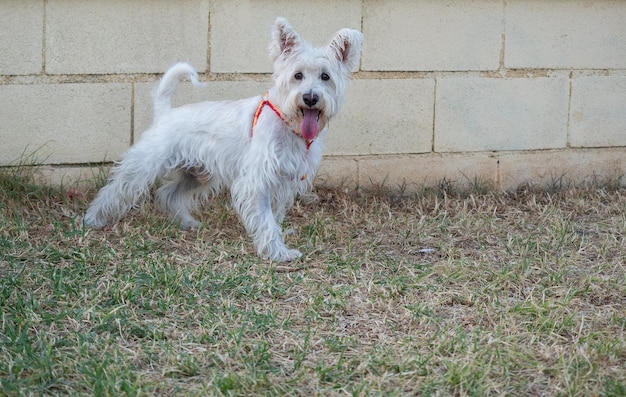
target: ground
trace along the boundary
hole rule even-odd
[[[55,188],[34,184],[25,170],[4,170],[0,175],[0,308],[0,383],[3,395],[79,394],[96,395],[386,395],[626,395],[626,189],[610,182],[584,186],[523,187],[508,193],[478,183],[459,189],[449,182],[408,193],[387,185],[374,188],[317,187],[320,200],[316,205],[297,204],[289,213],[285,224],[287,244],[304,252],[302,260],[280,265],[259,259],[225,197],[219,197],[200,214],[205,227],[193,232],[181,231],[150,205],[104,231],[84,230],[80,218],[96,190],[91,186]]]

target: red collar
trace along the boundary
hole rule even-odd
[[[255,112],[253,119],[250,135],[252,137],[259,118],[262,111],[265,106],[267,106],[282,120],[284,124],[288,126],[292,133],[296,135],[301,137],[301,133],[294,129],[289,122],[284,116],[278,107],[273,104],[268,98],[266,93],[262,100],[260,102]],[[310,147],[314,140],[309,140],[305,139],[306,147],[308,152]]]

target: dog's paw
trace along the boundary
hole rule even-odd
[[[185,220],[180,222],[180,228],[185,231],[198,229],[202,226],[201,222],[194,219],[188,219],[190,220]]]
[[[108,225],[107,224],[106,220],[100,219],[94,216],[92,215],[94,214],[87,213],[83,218],[83,225],[88,228],[95,229],[99,230],[104,228]]]
[[[283,257],[282,263],[283,262],[287,262],[292,261],[301,257],[303,255],[302,254],[299,250],[295,249],[291,249],[287,251],[287,252]]]
[[[276,262],[290,262],[299,258],[303,255],[302,254],[299,250],[295,249],[286,249],[288,250],[282,251],[274,255],[272,255],[270,259]]]

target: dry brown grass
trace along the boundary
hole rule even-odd
[[[613,183],[600,186],[542,189],[521,188],[509,194],[484,188],[457,192],[448,184],[403,197],[384,188],[355,192],[342,189],[318,189],[321,200],[316,206],[296,205],[288,215],[288,243],[306,253],[303,259],[286,265],[259,261],[225,198],[219,198],[201,216],[206,226],[196,232],[181,232],[150,207],[103,232],[83,230],[79,221],[91,191],[44,189],[14,175],[4,176],[0,188],[2,202],[0,280],[2,315],[0,326],[0,377],[5,394],[196,395],[626,395],[626,268],[625,263],[626,191]]]

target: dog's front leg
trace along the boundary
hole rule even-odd
[[[251,189],[251,185],[242,181],[238,181],[233,184],[232,194],[233,206],[238,213],[260,256],[267,258],[273,261],[282,262],[292,261],[302,256],[301,252],[295,249],[291,249],[286,246],[283,239],[281,226],[277,221],[272,209],[272,202],[269,189]]]

